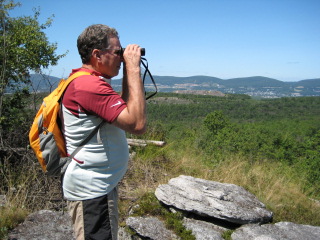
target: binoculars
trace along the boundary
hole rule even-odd
[[[141,48],[141,56],[145,56],[145,48]],[[125,50],[125,48],[122,48],[118,51],[120,51],[120,54],[122,57]]]

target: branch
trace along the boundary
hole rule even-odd
[[[149,144],[150,144],[157,146],[162,147],[166,144],[165,143],[164,141],[146,140],[140,139],[128,139],[130,138],[127,139],[128,145],[135,146],[140,146],[144,147]]]

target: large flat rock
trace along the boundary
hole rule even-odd
[[[182,175],[172,179],[166,184],[161,185],[156,189],[155,194],[159,201],[163,202],[165,204],[181,210],[191,212],[200,216],[211,217],[242,225],[250,223],[266,223],[272,220],[273,213],[266,209],[265,205],[261,202],[252,194],[241,187],[233,184],[221,183]]]

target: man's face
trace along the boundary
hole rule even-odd
[[[108,49],[101,50],[100,53],[99,69],[97,69],[99,72],[111,78],[118,75],[119,73],[120,67],[121,69],[122,58],[117,50],[121,49],[121,45],[119,39],[116,37],[111,37],[109,40],[109,45]]]

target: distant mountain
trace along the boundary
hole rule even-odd
[[[203,90],[208,91],[219,91],[223,93],[245,94],[258,97],[269,98],[292,96],[320,96],[320,78],[314,79],[308,79],[295,82],[285,82],[274,79],[261,76],[257,76],[241,78],[223,79],[207,76],[173,77],[175,76],[153,76],[158,88],[158,91],[163,92],[175,92],[180,90],[187,91]],[[42,92],[47,92],[56,87],[60,80],[60,78],[50,76],[34,74],[31,78],[35,91]],[[113,79],[111,84],[116,91],[121,91],[121,79]],[[149,77],[146,77],[145,88],[149,91],[155,90]]]
[[[45,75],[35,74],[31,74],[30,78],[32,83],[32,89],[30,89],[31,91],[38,92],[50,92],[56,88],[61,79],[56,77]]]
[[[224,80],[222,84],[226,86],[227,87],[233,87],[231,88],[240,87],[267,87],[271,86],[276,87],[281,87],[285,86],[285,82],[280,81],[275,79],[265,77],[257,76],[255,77],[239,78],[235,78],[227,80]]]

